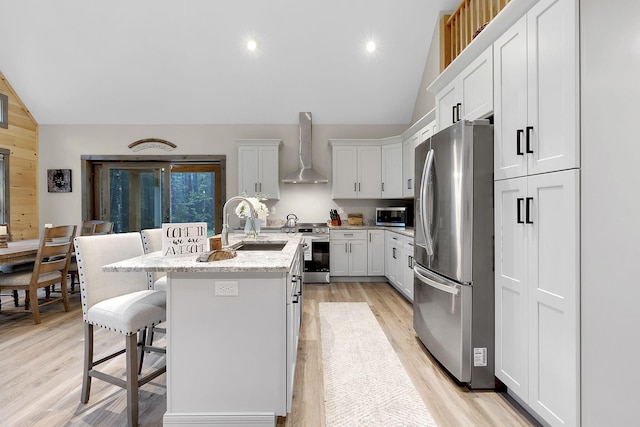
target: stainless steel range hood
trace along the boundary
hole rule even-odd
[[[299,112],[299,150],[298,154],[300,167],[297,171],[289,175],[282,179],[282,183],[303,184],[328,183],[328,179],[324,177],[314,170],[312,164],[312,150],[311,127],[311,112]]]

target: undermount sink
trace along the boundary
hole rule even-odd
[[[280,251],[286,246],[286,242],[241,242],[238,247],[233,248],[237,251]]]

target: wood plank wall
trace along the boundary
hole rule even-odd
[[[8,129],[0,128],[0,147],[10,150],[9,166],[10,174],[10,192],[9,196],[10,214],[10,226],[14,241],[18,240],[38,238],[39,232],[38,205],[38,124],[10,85],[2,73],[0,71],[0,93],[7,95],[9,104],[8,113]]]

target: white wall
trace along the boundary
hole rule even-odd
[[[414,123],[435,107],[435,94],[427,93],[427,89],[440,73],[440,34],[439,23],[442,16],[446,13],[452,12],[441,12],[438,17],[435,26],[431,40],[431,44],[429,48],[422,79],[416,100],[412,117],[412,123]]]
[[[81,155],[164,155],[211,154],[227,156],[227,198],[237,194],[237,153],[235,139],[273,138],[284,139],[280,152],[280,178],[294,171],[298,168],[298,129],[297,125],[64,125],[40,125],[39,130],[39,228],[46,224],[81,223]],[[268,204],[275,207],[277,213],[271,218],[285,218],[288,213],[295,213],[302,222],[323,222],[329,219],[329,208],[345,207],[345,213],[362,212],[366,218],[373,218],[375,206],[389,206],[391,201],[332,201],[331,196],[331,181],[327,184],[281,184],[281,198],[279,202]],[[331,179],[331,153],[327,139],[338,138],[382,138],[401,134],[409,125],[362,126],[358,125],[312,125],[314,169]],[[72,169],[72,193],[48,193],[46,186],[46,169]],[[140,139],[153,137],[168,140],[179,146],[171,153],[159,149],[149,149],[135,153],[127,147],[130,143]]]
[[[640,29],[638,22],[640,3],[635,0],[594,1],[581,2],[581,148],[582,154],[581,307],[582,339],[581,362],[582,426],[623,426],[638,425],[637,411],[640,379],[640,283],[638,264],[640,260],[640,141],[638,126],[640,91]]]

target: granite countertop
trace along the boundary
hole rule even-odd
[[[230,247],[238,246],[242,243],[281,242],[286,242],[285,247],[280,251],[236,251],[237,256],[230,259],[208,262],[196,262],[197,255],[166,257],[162,256],[161,252],[156,252],[110,264],[102,267],[104,271],[119,272],[145,271],[150,272],[285,272],[291,269],[297,251],[302,238],[300,234],[272,233],[261,235],[257,238],[248,238],[243,235],[229,233],[229,239]]]

